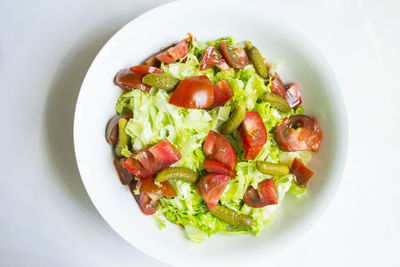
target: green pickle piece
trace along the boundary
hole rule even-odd
[[[244,214],[239,213],[233,210],[220,205],[217,205],[211,212],[214,216],[222,220],[235,227],[246,228],[253,226],[255,226],[256,223],[251,217]]]
[[[179,84],[180,80],[166,73],[161,73],[163,74],[157,73],[150,73],[143,77],[142,80],[143,83],[157,88],[169,91],[172,90]]]
[[[164,182],[170,180],[182,180],[188,182],[194,183],[197,179],[198,177],[197,173],[192,170],[188,168],[180,167],[170,167],[163,170],[158,173],[155,179],[156,182]]]
[[[267,174],[275,176],[281,176],[289,174],[290,172],[289,168],[285,165],[282,164],[272,163],[264,161],[257,161],[256,164],[256,169],[265,174]]]
[[[267,79],[269,75],[268,73],[268,69],[263,59],[261,54],[258,49],[254,46],[253,46],[251,42],[247,41],[246,44],[246,50],[247,54],[252,62],[256,70],[256,71],[262,78]]]
[[[125,129],[128,121],[124,118],[121,118],[118,123],[118,139],[117,143],[115,147],[115,154],[119,157],[123,157],[123,155],[121,153],[122,149],[126,146],[128,146],[130,142],[130,138],[129,135],[126,134]]]
[[[238,128],[241,123],[244,119],[246,112],[246,108],[244,105],[240,104],[239,104],[237,108],[230,116],[228,120],[221,125],[220,130],[221,133],[227,135],[227,134],[231,134],[234,130]]]
[[[279,111],[286,113],[290,111],[291,109],[287,101],[282,97],[276,94],[269,92],[267,92],[262,95],[262,99],[266,102],[268,102],[271,106]]]

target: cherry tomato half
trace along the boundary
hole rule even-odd
[[[206,171],[210,173],[224,174],[230,176],[230,177],[234,177],[236,176],[236,172],[223,164],[220,162],[219,161],[207,158],[206,158],[203,163],[203,166]]]
[[[218,133],[211,130],[208,134],[203,149],[206,155],[212,159],[216,160],[220,162],[225,165],[232,170],[234,170],[236,166],[237,159],[235,151],[227,139]]]
[[[234,95],[233,89],[231,87],[228,81],[226,80],[221,80],[216,83],[213,87],[214,98],[214,102],[210,108],[213,108],[224,105],[225,103],[231,99]]]
[[[230,66],[235,69],[242,69],[247,66],[249,62],[245,49],[241,48],[234,47],[226,44],[226,42],[222,41],[220,42],[221,50],[222,54],[229,66]]]
[[[204,70],[215,66],[219,68],[219,69],[223,71],[230,70],[229,66],[227,64],[223,58],[220,52],[212,45],[210,45],[206,50],[201,61],[200,68],[200,70]]]
[[[183,57],[188,54],[189,50],[188,43],[184,40],[182,40],[176,45],[163,51],[156,55],[156,59],[157,59],[162,62],[164,62],[168,64],[172,63],[178,59],[182,58]]]
[[[230,177],[226,175],[220,174],[207,174],[199,179],[196,185],[196,188],[198,192],[202,197],[208,206],[210,210],[214,210],[230,179]]]
[[[284,85],[281,79],[277,73],[275,73],[270,87],[272,93],[276,94],[284,98],[292,109],[302,104],[302,100],[300,91],[299,87],[297,83],[292,83],[288,85]]]
[[[271,179],[267,179],[258,184],[257,190],[256,190],[251,186],[248,187],[244,195],[243,200],[248,206],[255,208],[260,208],[269,205],[277,204],[279,196],[273,180]]]
[[[134,179],[129,185],[130,190],[141,210],[145,215],[151,215],[155,213],[158,204],[158,200],[152,200],[148,194],[143,191],[141,191],[139,195],[134,194],[134,190],[136,190],[136,182]]]
[[[181,107],[188,108],[208,108],[213,104],[214,100],[213,87],[210,80],[207,76],[194,76],[182,80],[171,96],[168,103]]]
[[[142,83],[142,77],[150,73],[164,73],[161,69],[155,67],[142,65],[138,65],[127,69],[123,69],[117,73],[114,79],[114,84],[125,90],[129,91],[136,88],[147,92],[151,89],[151,86]]]
[[[245,118],[239,127],[239,136],[243,145],[245,149],[245,155],[244,160],[250,160],[255,158],[261,150],[264,145],[267,141],[267,132],[263,121],[261,117],[258,112],[246,112]]]
[[[292,163],[292,164],[290,168],[291,173],[295,175],[296,177],[296,184],[300,186],[305,187],[308,182],[313,175],[314,173],[304,165],[302,161],[297,158],[295,158]]]

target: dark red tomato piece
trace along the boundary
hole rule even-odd
[[[270,88],[271,92],[280,96],[286,99],[286,90],[283,83],[281,79],[277,73],[275,73],[271,82],[271,84]]]
[[[195,76],[193,77],[187,78],[180,82],[180,83],[173,93],[170,98],[169,103],[180,107],[189,108],[208,108],[213,104],[214,100],[213,87],[210,80],[207,76]]]
[[[134,190],[136,190],[136,181],[132,181],[129,185],[130,190],[135,199],[143,213],[146,215],[151,215],[155,213],[158,204],[158,200],[152,200],[148,194],[143,191],[141,191],[139,195],[134,194]]]
[[[302,161],[297,158],[295,158],[292,163],[292,164],[290,168],[290,172],[296,176],[296,184],[300,186],[305,187],[308,182],[313,175],[314,173],[304,165]]]
[[[273,180],[271,179],[267,179],[258,184],[257,190],[256,190],[251,186],[248,187],[244,195],[243,200],[248,206],[255,208],[260,208],[269,205],[277,204],[279,196]]]
[[[117,143],[118,139],[118,124],[120,119],[123,118],[127,119],[132,118],[133,114],[131,113],[129,114],[127,114],[117,115],[112,118],[107,125],[106,130],[106,140],[110,145],[114,145]]]
[[[246,112],[245,118],[239,127],[239,136],[243,145],[245,149],[245,160],[250,160],[255,158],[261,150],[267,140],[267,132],[263,121],[261,117],[258,112]]]
[[[220,70],[225,71],[230,70],[229,66],[227,64],[223,58],[220,52],[212,45],[210,45],[206,50],[201,61],[200,68],[200,70],[204,70],[215,66],[219,68]]]
[[[224,174],[230,176],[230,177],[234,177],[236,176],[236,172],[223,164],[220,162],[219,161],[207,158],[206,158],[203,163],[203,166],[206,171],[210,173]]]
[[[205,142],[203,149],[206,155],[212,159],[214,159],[220,162],[225,165],[232,170],[236,168],[237,159],[235,151],[227,139],[218,133],[211,130],[208,135]]]
[[[222,41],[220,42],[221,50],[222,54],[229,66],[235,69],[242,69],[247,66],[249,62],[245,49],[241,48],[234,47],[226,44],[226,42]]]
[[[134,175],[127,170],[126,169],[122,164],[125,160],[126,159],[123,158],[119,159],[115,159],[114,161],[114,165],[117,172],[119,178],[122,184],[126,185],[132,182],[134,178]]]
[[[185,40],[182,40],[181,42],[176,45],[157,54],[156,57],[159,61],[164,62],[168,64],[172,63],[178,59],[182,58],[183,57],[188,54],[189,50],[189,46]]]
[[[285,118],[277,128],[275,131],[275,139],[281,148],[286,151],[290,151],[309,150],[318,151],[323,137],[323,133],[321,129],[318,121],[314,118],[304,115],[295,115],[289,118]]]
[[[213,86],[214,100],[214,102],[210,108],[214,108],[223,105],[231,99],[234,95],[233,89],[232,89],[227,80],[222,80],[218,82]]]
[[[181,156],[180,152],[167,140],[164,140],[148,149],[145,149],[134,153],[122,164],[126,169],[135,175],[139,177],[144,177],[153,175],[180,160]]]
[[[153,200],[157,200],[163,196],[171,197],[175,197],[177,195],[176,194],[171,184],[167,181],[168,182],[163,182],[161,183],[161,187],[157,186],[154,182],[154,177],[152,176],[149,176],[145,177],[139,178],[138,187],[141,191],[146,192]]]
[[[155,55],[153,55],[151,56],[146,59],[145,58],[144,65],[149,66],[151,66],[159,68],[161,64],[161,62],[157,59]]]
[[[302,100],[300,91],[299,87],[296,83],[292,83],[288,85],[284,85],[284,84],[277,73],[274,74],[270,88],[272,93],[276,94],[284,98],[292,109],[302,104]]]
[[[151,88],[151,86],[142,83],[142,77],[150,73],[164,73],[161,69],[155,67],[142,65],[138,65],[130,68],[119,71],[116,75],[114,79],[114,84],[125,90],[129,91],[135,88],[148,92]]]
[[[226,175],[220,174],[207,174],[199,179],[196,185],[196,188],[198,192],[202,197],[208,206],[210,210],[214,210],[230,179],[230,177]]]

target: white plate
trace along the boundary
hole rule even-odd
[[[184,1],[170,3],[152,10],[131,21],[111,38],[99,53],[89,69],[82,86],[76,106],[74,126],[74,142],[77,161],[82,180],[91,199],[100,213],[116,232],[134,246],[147,254],[167,263],[178,265],[189,264],[193,266],[207,264],[224,265],[243,264],[265,260],[269,256],[281,251],[302,237],[313,227],[327,209],[337,190],[341,180],[346,162],[348,147],[348,123],[344,101],[340,88],[332,70],[329,65],[313,45],[299,31],[275,16],[268,10],[261,10],[246,3],[230,1]],[[320,121],[325,135],[320,153],[314,153],[310,168],[316,172],[310,184],[310,197],[303,200],[288,199],[276,215],[275,221],[256,237],[252,235],[214,235],[203,244],[194,244],[187,240],[179,226],[169,223],[165,229],[159,230],[153,218],[142,214],[127,187],[120,184],[112,163],[112,150],[105,141],[104,134],[107,122],[115,113],[114,106],[121,92],[113,83],[114,76],[120,69],[138,64],[161,47],[186,37],[189,31],[200,40],[210,40],[225,36],[233,36],[238,40],[251,40],[269,61],[279,63],[281,71],[279,72],[285,81],[294,81],[299,82],[307,114],[315,115]]]

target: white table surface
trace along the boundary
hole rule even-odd
[[[2,157],[0,162],[2,170],[0,192],[0,266],[166,266],[131,246],[117,235],[100,216],[89,199],[83,186],[77,169],[73,150],[72,133],[74,107],[81,83],[90,64],[102,46],[119,28],[143,12],[166,2],[161,0],[122,0],[4,1],[0,2],[0,65],[2,129],[1,136]],[[400,156],[399,126],[400,72],[400,1],[348,1],[308,0],[304,1],[246,0],[259,4],[260,8],[273,9],[299,26],[314,41],[336,70],[347,101],[351,127],[351,149],[348,167],[341,188],[326,215],[304,239],[280,255],[267,260],[263,266],[399,266],[400,214]],[[193,2],[195,8],[201,1]]]

